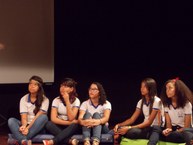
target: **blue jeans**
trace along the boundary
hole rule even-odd
[[[154,126],[150,127],[147,127],[142,129],[138,128],[133,128],[129,129],[129,131],[124,135],[126,138],[135,139],[149,139],[148,145],[156,145],[159,140],[160,132],[161,134],[162,130],[160,126]]]
[[[86,140],[84,139],[89,139],[90,141],[91,135],[91,129],[92,131],[92,135],[93,139],[96,139],[100,141],[101,133],[108,133],[109,131],[109,130],[108,126],[104,125],[97,125],[99,126],[95,126],[92,128],[88,128],[84,126],[82,128],[83,139]],[[96,119],[100,119],[101,117],[101,115],[97,112],[93,114],[93,116],[88,112],[86,112],[83,118],[83,119],[87,119],[91,118]]]
[[[50,121],[48,121],[45,126],[46,130],[50,133],[54,135],[55,137],[53,138],[54,144],[62,143],[63,142],[68,143],[71,136],[77,132],[79,127],[79,124],[74,124],[74,123],[70,125],[66,126],[62,125],[57,125]]]
[[[190,142],[193,138],[193,128],[184,128],[184,131],[182,132],[186,143],[186,145],[191,145]]]
[[[166,141],[167,142],[180,143],[184,143],[185,141],[184,133],[183,132],[179,132],[177,131],[175,126],[173,127],[172,125],[172,129],[173,131],[167,136],[165,136],[161,133],[160,132],[159,140]],[[162,131],[161,132],[165,129],[166,128],[161,128]]]
[[[48,119],[47,115],[40,115],[35,121],[34,123],[29,130],[29,133],[27,135],[23,135],[19,130],[19,128],[21,125],[21,121],[15,118],[9,118],[8,121],[8,126],[15,139],[19,141],[21,143],[22,140],[29,140],[31,139],[36,135],[42,130],[43,130],[43,129],[45,125],[48,120]]]
[[[162,133],[162,128],[160,126],[154,125],[156,126],[152,126],[151,129],[149,136],[149,140],[148,145],[156,145],[158,142],[160,138],[160,136]]]
[[[178,143],[184,143],[185,141],[183,134],[183,133],[175,131],[173,131],[167,136],[163,138],[165,138],[164,141]]]

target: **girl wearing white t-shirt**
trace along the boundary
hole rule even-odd
[[[89,91],[88,89],[89,95],[89,99],[85,101],[81,104],[79,115],[79,121],[82,126],[82,130],[84,142],[84,145],[90,145],[91,137],[91,130],[92,132],[92,140],[93,140],[92,144],[95,145],[99,145],[101,133],[107,133],[109,130],[108,126],[108,122],[110,117],[111,110],[111,104],[110,102],[106,100],[106,95],[105,91],[103,87],[100,83],[96,82],[93,82],[90,86]]]
[[[48,132],[54,135],[54,138],[50,140],[43,140],[44,145],[53,145],[65,143],[69,143],[75,145],[79,144],[78,143],[78,141],[76,139],[70,140],[70,138],[78,129],[78,123],[77,116],[80,105],[80,101],[79,101],[77,92],[76,91],[76,85],[77,83],[71,78],[66,78],[61,82],[60,87],[60,96],[56,97],[52,102],[51,115],[51,121],[48,121],[45,127]]]
[[[155,80],[151,78],[144,78],[146,79],[142,80],[141,85],[140,92],[141,90],[142,99],[139,100],[137,104],[136,109],[132,116],[128,119],[123,122],[116,124],[114,128],[115,138],[119,138],[119,140],[121,136],[132,139],[149,139],[148,145],[156,145],[159,139],[159,133],[161,132],[161,128],[159,127],[163,124],[163,119],[161,115],[162,106],[161,99],[157,97],[157,88]],[[144,121],[141,123],[134,125],[132,125],[137,119],[140,115],[141,114],[145,115],[144,116]]]
[[[48,121],[47,112],[49,106],[49,102],[48,98],[44,95],[43,84],[43,79],[38,76],[32,76],[29,81],[29,83],[28,87],[29,93],[24,96],[20,99],[20,109],[21,121],[15,118],[10,118],[8,121],[8,125],[13,135],[17,141],[14,142],[16,143],[13,143],[13,140],[8,140],[8,144],[14,144],[30,145],[31,143],[31,138],[38,134],[44,127],[47,121]]]
[[[185,141],[185,137],[183,133],[184,128],[188,128],[191,127],[192,123],[192,104],[191,104],[193,96],[192,93],[188,87],[182,81],[177,78],[178,79],[174,79],[166,81],[161,93],[161,98],[164,106],[166,122],[166,127],[162,132],[163,136],[164,136],[163,140],[165,140],[169,142],[175,142],[179,143],[184,142],[186,141],[188,145],[190,142],[190,140]]]

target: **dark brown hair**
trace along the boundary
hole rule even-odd
[[[106,93],[101,83],[97,82],[94,82],[90,84],[95,84],[97,87],[99,91],[99,97],[100,95],[99,100],[99,104],[103,105],[104,104],[106,103],[106,97],[107,99]]]
[[[148,94],[150,97],[150,107],[149,114],[151,114],[152,109],[154,101],[154,97],[157,96],[157,85],[155,80],[151,78],[146,78],[143,80],[142,81],[145,85],[147,88],[149,92],[149,94]],[[143,104],[145,101],[145,99],[142,95],[142,99],[141,108],[142,109]]]
[[[69,97],[71,105],[75,100],[77,96],[78,98],[78,95],[76,91],[76,87],[77,83],[74,79],[70,78],[65,78],[61,81],[60,86],[64,85],[62,86],[66,86],[74,89],[73,90],[73,91],[69,94],[70,98]],[[64,99],[61,95],[60,93],[60,98],[64,104],[65,104],[65,103]]]
[[[162,89],[161,94],[160,96],[164,106],[165,106],[169,107],[171,104],[172,103],[170,98],[167,97],[166,90],[166,85],[171,82],[172,83],[174,83],[175,89],[175,94],[177,98],[177,108],[181,107],[184,108],[184,107],[189,100],[192,104],[193,102],[193,96],[192,92],[188,87],[182,80],[175,79],[171,79],[167,81],[166,81]]]
[[[35,102],[35,106],[36,106],[33,112],[35,113],[33,114],[37,114],[40,109],[41,106],[44,98],[44,93],[45,95],[43,87],[43,79],[41,77],[37,76],[33,75],[35,76],[32,76],[29,80],[29,81],[34,80],[38,82],[39,90],[38,88],[37,97]]]

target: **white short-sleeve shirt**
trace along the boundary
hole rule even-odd
[[[189,102],[187,102],[184,108],[180,107],[181,108],[174,108],[171,104],[168,109],[168,107],[164,107],[165,113],[169,113],[167,114],[169,115],[171,120],[172,126],[176,126],[178,125],[182,127],[184,127],[184,123],[185,115],[192,115],[192,104]]]
[[[80,109],[81,110],[85,111],[86,113],[88,111],[92,115],[97,112],[101,115],[102,118],[104,114],[104,111],[107,109],[112,110],[111,103],[108,101],[102,105],[94,106],[90,99],[89,99],[85,101],[81,104]]]
[[[148,119],[150,115],[150,111],[149,113],[150,109],[150,104],[146,104],[144,101],[142,108],[142,110],[144,117],[144,121],[148,120]],[[162,107],[161,99],[156,96],[154,98],[154,102],[152,107],[152,111],[154,109],[159,111],[160,109],[161,113],[163,108]],[[159,118],[158,115],[158,113],[154,120],[152,124],[151,123],[151,127],[153,125],[158,125],[158,121],[159,123],[158,118]],[[138,102],[136,107],[140,109],[141,109],[141,106],[142,100],[141,98]],[[161,120],[162,118],[161,122],[164,123],[162,122],[164,121],[162,117]],[[162,112],[161,114],[163,114]]]
[[[30,99],[30,94],[27,94],[23,96],[20,100],[20,114],[25,114],[26,112],[27,116],[27,123],[30,124],[30,123],[33,119],[35,116],[34,112],[33,112],[35,108],[35,103],[32,103]],[[48,110],[49,104],[49,99],[45,96],[44,95],[44,99],[40,108],[40,110],[44,111],[45,112],[49,111]]]
[[[66,107],[63,103],[59,97],[57,97],[53,100],[52,104],[52,108],[53,107],[58,109],[58,118],[62,119],[63,120],[68,120],[67,112]],[[76,97],[74,102],[71,104],[71,108],[75,107],[79,108],[80,106],[80,100]]]

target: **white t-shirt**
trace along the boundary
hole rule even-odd
[[[171,104],[168,109],[168,107],[164,107],[165,112],[169,114],[167,115],[169,115],[171,120],[172,126],[176,126],[178,125],[182,127],[184,127],[184,123],[185,115],[192,115],[192,104],[189,102],[187,102],[184,108],[174,108]]]
[[[63,120],[68,120],[67,112],[66,107],[63,103],[59,97],[57,97],[53,100],[52,104],[52,108],[53,107],[58,109],[58,118],[62,119]],[[80,106],[80,100],[76,97],[74,102],[71,104],[71,108],[75,107],[79,108]]]
[[[30,123],[33,119],[35,116],[34,112],[33,112],[35,108],[35,103],[32,103],[30,99],[30,94],[27,94],[23,96],[20,100],[20,114],[25,114],[26,112],[27,116],[27,123],[30,124]],[[48,110],[49,104],[49,99],[45,96],[44,95],[44,99],[40,108],[40,110],[44,111],[45,112],[49,111]]]
[[[163,105],[162,107],[161,99],[156,96],[154,98],[154,102],[152,107],[152,111],[154,108],[154,110],[158,110],[158,112],[160,111],[160,113],[162,117],[160,117],[158,116],[159,112],[157,115],[154,120],[152,124],[151,123],[151,127],[153,125],[159,125],[158,123],[161,121],[162,123],[162,127],[164,124],[164,120],[163,116],[164,117],[163,113],[162,109],[163,111]],[[148,120],[148,119],[150,115],[150,111],[149,113],[150,109],[150,104],[146,104],[144,101],[142,108],[142,110],[144,117],[144,121]],[[141,109],[141,107],[142,99],[140,99],[137,104],[137,108]],[[158,119],[159,118],[161,119],[159,122]]]
[[[85,101],[81,104],[80,110],[82,110],[86,112],[87,110],[92,115],[97,112],[102,116],[100,117],[103,117],[105,109],[106,110],[107,109],[112,110],[111,103],[108,101],[102,105],[94,106],[90,99],[89,99]]]

